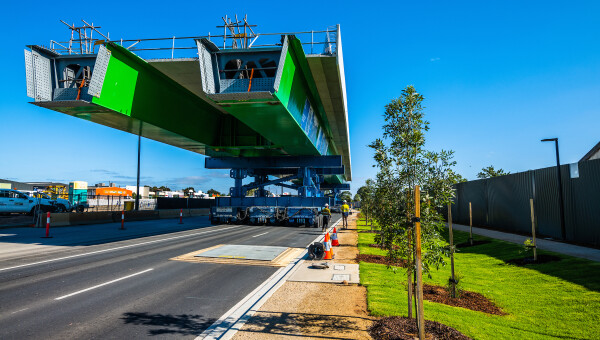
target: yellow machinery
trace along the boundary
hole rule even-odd
[[[68,190],[66,186],[62,185],[51,185],[53,186],[49,186],[42,192],[44,192],[50,195],[52,199],[62,198],[68,200]]]

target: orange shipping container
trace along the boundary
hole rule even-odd
[[[132,196],[132,192],[133,191],[122,188],[116,187],[98,187],[100,188],[96,188],[96,195],[99,196],[119,196],[130,197]]]

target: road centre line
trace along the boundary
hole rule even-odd
[[[0,268],[0,272],[19,268],[31,266],[63,260],[85,256],[113,251],[123,249],[160,242],[204,234],[227,230],[230,229],[244,227],[242,226],[234,226],[202,232],[171,237],[163,239],[150,241],[129,245],[123,246],[107,249],[102,250],[94,251],[87,253],[73,255],[59,258],[46,260],[37,262],[14,266],[12,267]]]
[[[95,286],[91,287],[69,294],[56,298],[54,299],[56,300],[60,300],[85,292],[104,286],[110,284],[126,279],[145,273],[153,270],[153,268],[152,268],[136,273],[123,277],[103,283]]]
[[[254,239],[254,237],[258,237],[269,233],[267,232],[262,233],[257,235],[252,236]]]

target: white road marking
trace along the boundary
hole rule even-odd
[[[209,231],[191,234],[182,235],[163,239],[150,241],[129,245],[123,246],[80,254],[74,255],[53,259],[46,260],[37,262],[14,266],[12,267],[0,268],[0,272],[18,268],[26,267],[40,264],[52,262],[79,257],[96,254],[107,252],[139,246],[176,239],[193,236],[209,233],[226,230],[234,228],[239,228],[242,226],[233,226],[231,227],[223,228]]]
[[[0,237],[5,237],[16,236],[16,234],[0,234]]]
[[[257,235],[252,236],[254,239],[254,237],[258,237],[263,235],[268,234],[268,232],[264,232],[266,233],[262,233]]]
[[[23,308],[25,309],[18,310],[11,313],[12,314],[13,314],[24,311],[30,308]]]
[[[288,278],[302,262],[302,258],[306,255],[308,247],[295,259],[290,262],[286,267],[281,268],[240,301],[223,315],[201,334],[194,339],[196,340],[230,340],[235,334],[246,322],[285,282]],[[323,233],[308,244],[320,241],[325,238]],[[341,222],[341,217],[330,227],[326,230],[330,231]]]
[[[56,300],[60,300],[85,292],[104,286],[110,284],[126,279],[145,273],[153,270],[153,268],[151,268],[146,270],[117,279],[110,281],[91,287],[82,290],[69,294],[56,298],[54,299]]]

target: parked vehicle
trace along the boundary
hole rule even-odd
[[[31,197],[35,198],[45,209],[45,211],[56,212],[72,212],[75,208],[68,200],[57,196],[54,200],[49,194],[39,191],[27,191],[23,190],[21,191]]]
[[[42,205],[41,202],[37,199],[19,191],[11,189],[0,189],[0,213],[4,214],[9,213],[28,213],[32,215],[34,214],[36,210],[43,211],[48,211],[53,208],[52,205]]]

